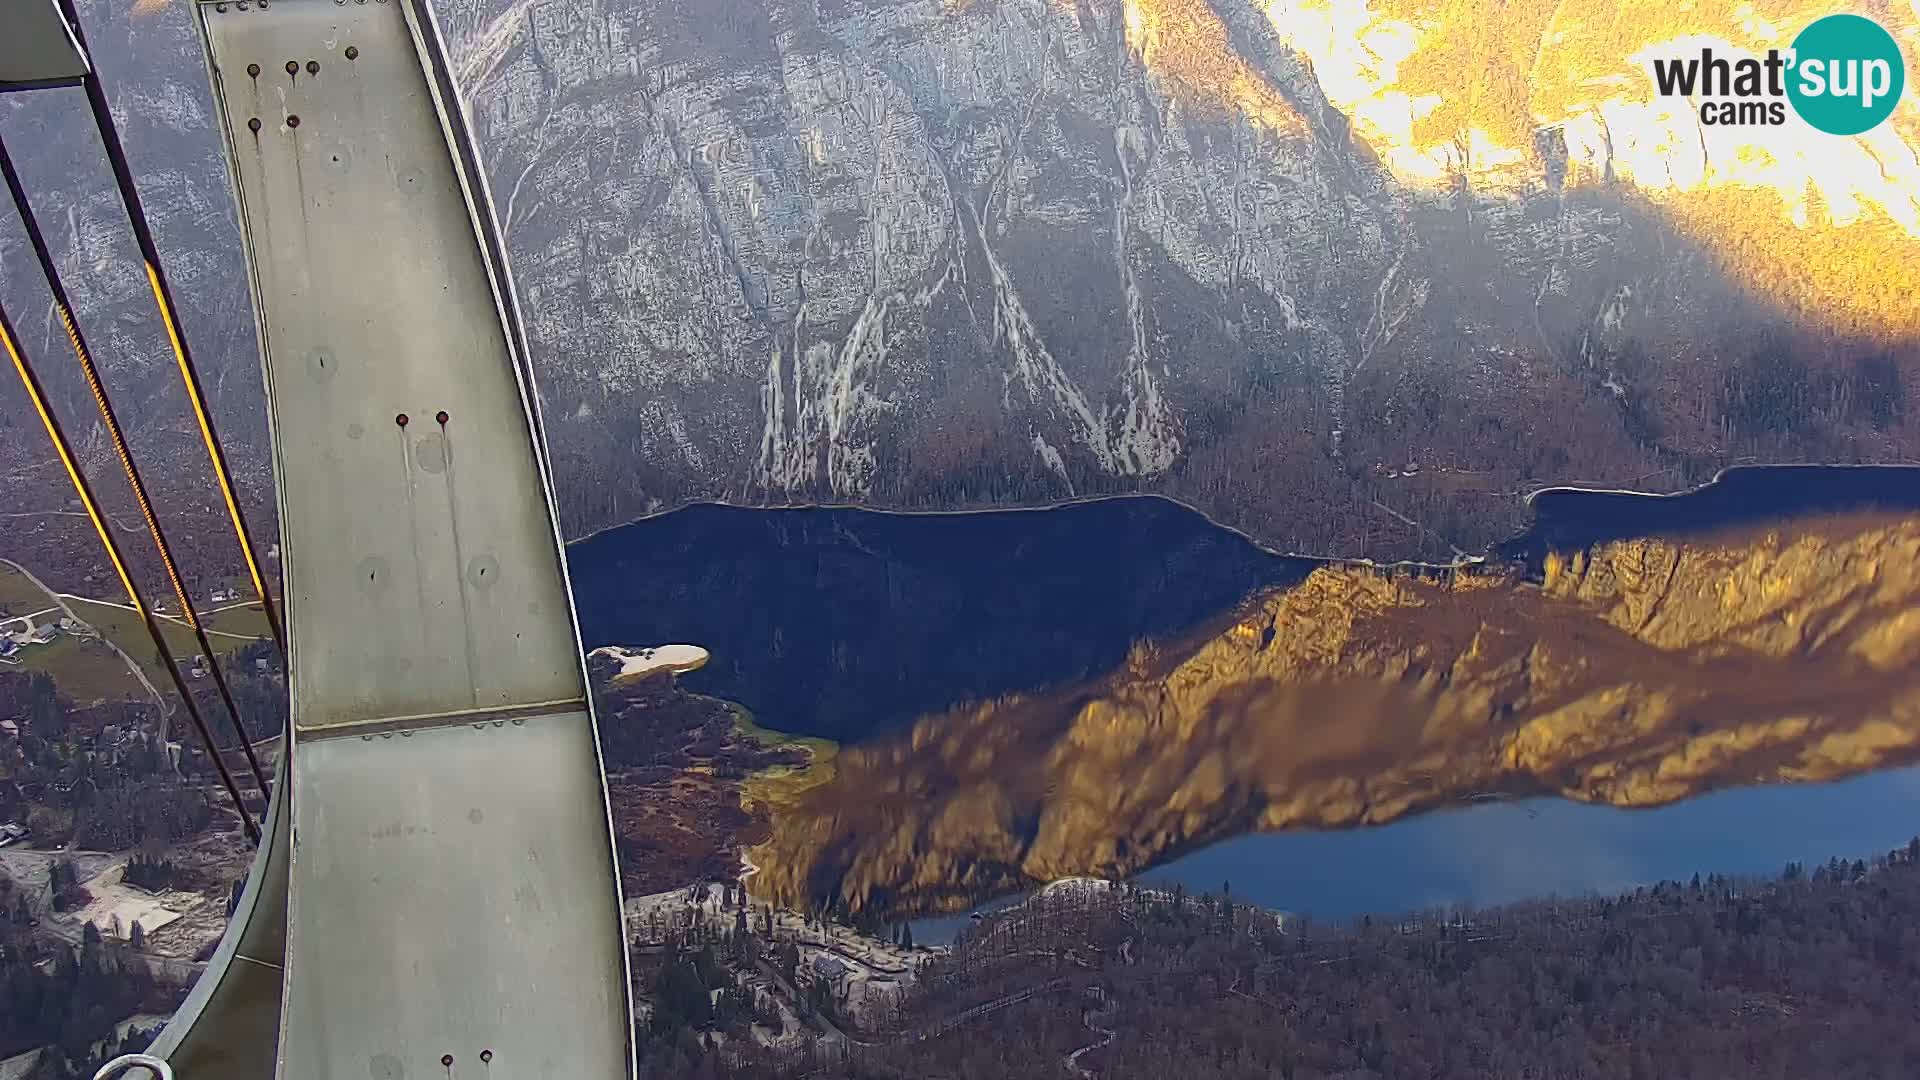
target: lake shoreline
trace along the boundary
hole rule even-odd
[[[752,503],[723,499],[697,499],[593,529],[564,543],[570,548],[628,527],[661,520],[693,510],[708,509],[775,512],[838,511],[911,518],[935,518],[1044,513],[1111,502],[1143,500],[1164,503],[1200,518],[1214,528],[1232,534],[1262,552],[1277,558],[1328,564],[1428,570],[1447,570],[1478,565],[1498,557],[1500,552],[1521,541],[1538,526],[1538,519],[1512,537],[1489,546],[1484,553],[1446,561],[1408,560],[1380,561],[1362,557],[1280,550],[1243,529],[1221,521],[1199,507],[1178,497],[1154,492],[1123,492],[1074,497],[1034,506],[986,506],[945,509],[910,509],[850,502],[812,502]],[[1536,501],[1564,496],[1621,496],[1647,500],[1683,500],[1708,493],[1725,481],[1747,474],[1810,470],[1849,470],[1902,478],[1920,486],[1920,463],[1825,464],[1821,463],[1785,462],[1727,466],[1704,483],[1670,492],[1648,491],[1572,483],[1541,486],[1520,497],[1522,504],[1537,515]]]

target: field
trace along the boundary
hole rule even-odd
[[[789,805],[802,793],[833,778],[838,745],[830,740],[788,734],[759,726],[746,708],[730,703],[735,715],[735,731],[744,737],[768,748],[796,746],[806,750],[810,760],[806,766],[773,766],[751,776],[742,785],[743,800],[760,802],[775,813]]]
[[[137,656],[136,643],[145,646],[146,653],[152,651],[149,637],[137,613],[129,607],[67,596],[67,603],[78,616]],[[216,650],[223,654],[267,635],[268,627],[257,604],[201,613]],[[170,614],[161,617],[163,632],[170,647],[179,656],[190,656],[200,652],[192,631],[184,620]]]
[[[258,602],[231,604],[212,611],[203,611],[202,616],[210,634],[232,635],[249,641],[265,639],[270,636],[271,630]],[[216,641],[222,652],[228,651]]]
[[[0,611],[4,611],[9,617],[24,615],[51,606],[52,602],[48,595],[25,576],[9,566],[0,565]]]
[[[127,606],[70,597],[66,601],[78,617],[92,625],[98,632],[114,641],[146,668],[150,677],[158,682],[167,676],[154,657],[151,640],[137,613]],[[256,605],[219,611],[204,619],[215,651],[223,655],[265,636],[268,632],[264,617]],[[191,629],[183,620],[173,616],[162,616],[161,621],[164,637],[177,658],[186,659],[200,652]]]
[[[63,635],[52,642],[23,650],[18,666],[8,665],[0,670],[42,671],[52,676],[63,692],[79,700],[121,700],[145,697],[145,692],[120,658],[102,643],[82,641]],[[77,616],[139,663],[155,686],[166,686],[169,680],[138,614],[130,607],[119,603],[65,596],[64,603]],[[270,634],[269,628],[258,603],[241,603],[201,612],[211,641],[221,656]],[[0,564],[0,609],[15,617],[55,606],[53,599],[18,570]],[[162,632],[175,656],[183,661],[201,652],[189,626],[177,616],[161,616]]]
[[[120,658],[101,642],[62,636],[51,643],[35,646],[23,653],[21,664],[1,670],[42,672],[52,677],[61,692],[79,702],[138,700],[146,697],[146,691]]]

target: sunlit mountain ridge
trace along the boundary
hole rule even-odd
[[[1695,55],[1705,46],[1729,58],[1787,48],[1805,26],[1824,15],[1850,11],[1876,18],[1900,43],[1911,73],[1920,43],[1920,6],[1706,0],[1674,4],[1636,0],[1503,3],[1492,0],[1274,0],[1264,9],[1282,43],[1308,58],[1322,93],[1397,180],[1416,191],[1444,192],[1461,183],[1483,191],[1557,187],[1629,185],[1665,210],[1684,233],[1711,245],[1733,278],[1798,315],[1843,332],[1898,336],[1920,332],[1920,309],[1904,301],[1920,284],[1920,109],[1910,88],[1888,121],[1860,136],[1837,137],[1813,129],[1790,110],[1780,126],[1714,126],[1700,123],[1693,100],[1659,97],[1651,73],[1655,58]],[[1326,121],[1290,110],[1277,90],[1228,45],[1225,23],[1205,0],[1128,0],[1128,43],[1163,77],[1280,130]]]
[[[820,782],[781,802],[769,841],[754,851],[756,891],[787,903],[831,903],[847,910],[935,911],[1065,876],[1130,874],[1213,841],[1249,831],[1372,825],[1489,794],[1546,795],[1624,807],[1660,805],[1733,784],[1832,780],[1920,758],[1920,519],[1908,514],[1825,514],[1688,535],[1628,537],[1549,551],[1534,570],[1484,564],[1413,576],[1352,564],[1326,564],[1296,586],[1263,592],[1222,623],[1185,641],[1137,649],[1124,667],[1089,683],[955,708],[920,720],[909,733],[842,750]]]

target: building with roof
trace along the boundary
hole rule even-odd
[[[835,995],[845,994],[853,973],[849,965],[838,957],[826,952],[817,952],[813,956],[808,967],[812,977],[811,981],[826,984]]]

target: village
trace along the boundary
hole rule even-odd
[[[30,668],[35,660],[65,638],[81,643],[100,643],[106,636],[99,627],[75,614],[76,605],[98,610],[119,623],[138,612],[129,605],[68,594],[40,594],[38,603],[29,603],[23,612],[17,599],[0,605],[0,665]],[[246,600],[238,588],[217,587],[208,591],[197,614],[208,623],[223,613],[240,613],[243,618],[258,612],[257,604]],[[164,625],[186,630],[190,624],[172,611],[166,600],[157,598],[151,605],[151,611]],[[200,679],[209,675],[209,659],[203,653],[193,652],[180,656],[189,678]],[[208,634],[237,643],[252,639],[251,635],[209,626]]]
[[[631,952],[637,965],[680,951],[716,944],[734,985],[753,1007],[757,1018],[779,1018],[778,1024],[757,1022],[749,1026],[756,1043],[773,1048],[816,1037],[857,1038],[852,1033],[888,1028],[923,967],[946,951],[944,946],[917,946],[907,923],[897,924],[888,937],[865,933],[827,918],[753,901],[744,884],[754,870],[749,862],[739,883],[702,882],[664,892],[628,898],[624,904]],[[636,1003],[636,1020],[649,1019],[657,1005],[646,999]],[[725,987],[708,988],[716,1004]]]
[[[73,1001],[74,1016],[14,1024],[0,1041],[0,1080],[82,1065],[145,1043],[198,978],[227,925],[231,899],[252,855],[209,761],[171,696],[158,690],[169,681],[141,612],[129,602],[60,591],[12,560],[0,560],[0,966],[15,994],[54,994]],[[201,634],[181,615],[178,596],[151,598],[149,612],[171,647],[180,675],[203,708],[213,705],[216,662],[256,747],[271,747],[285,716],[285,682],[259,606],[225,578],[191,589]],[[264,808],[265,796],[245,773],[230,719],[222,719],[222,753],[247,781],[244,800],[253,814]]]
[[[0,662],[18,665],[35,646],[50,644],[62,634],[84,639],[94,639],[98,636],[92,627],[68,615],[57,606],[14,616],[0,611]]]
[[[226,926],[250,855],[176,741],[159,741],[151,704],[130,702],[79,705],[61,696],[36,704],[31,685],[46,676],[23,671],[0,676],[13,695],[0,704],[0,755],[10,750],[12,802],[0,811],[0,929],[41,979],[56,979],[64,955],[87,956],[134,983],[108,1005],[110,1026],[94,1034],[93,1054],[134,1046],[171,1011],[204,968]],[[803,1055],[822,1045],[871,1050],[932,1029],[909,1019],[916,991],[951,949],[915,941],[910,923],[846,925],[825,911],[793,911],[753,897],[751,844],[717,831],[710,838],[727,857],[698,870],[699,860],[668,859],[686,883],[655,891],[629,890],[623,909],[634,988],[634,1022],[658,1054]],[[676,680],[710,659],[698,645],[594,649],[603,717],[616,750],[635,737],[645,762],[659,761],[722,730],[744,764],[793,752],[762,746],[723,703],[682,692]],[[248,697],[283,699],[284,678],[261,644],[223,658],[223,668]],[[163,790],[191,812],[156,831],[156,818],[103,833],[101,822],[140,817]],[[8,616],[8,631],[79,636],[92,628],[66,626],[50,611]],[[23,1074],[48,1041],[0,1047],[0,1080]],[[670,769],[681,780],[706,776],[713,763],[704,757]]]
[[[72,615],[81,601],[49,592],[57,606],[24,607],[15,598],[3,615],[9,663],[0,673],[9,695],[0,705],[0,756],[10,763],[0,788],[0,915],[45,978],[52,978],[61,956],[94,948],[117,970],[141,970],[141,994],[115,1005],[117,1034],[99,1041],[99,1051],[159,1022],[199,975],[226,926],[248,856],[191,747],[161,734],[155,705],[135,699],[77,701],[31,662],[36,653],[68,639],[109,642],[121,629],[119,608],[93,601],[88,615],[105,612],[98,627]],[[942,949],[915,946],[904,923],[883,939],[813,914],[774,908],[748,898],[753,863],[743,858],[733,881],[712,877],[652,894],[629,894],[624,908],[636,981],[635,1022],[719,1045],[782,1051],[889,1029],[918,974]],[[612,731],[640,736],[649,759],[678,745],[634,728],[647,709],[621,714],[618,702],[638,707],[665,692],[676,715],[692,702],[673,689],[674,679],[707,663],[707,651],[691,644],[595,649],[592,661],[609,669],[603,702]],[[285,698],[283,675],[263,644],[222,655],[222,667],[244,703]],[[162,789],[192,811],[156,832],[152,820],[103,833],[103,821],[139,817]],[[0,1052],[0,1080],[34,1061],[35,1048],[23,1044]],[[662,988],[695,972],[703,1008]],[[223,587],[206,595],[210,612],[239,601]],[[182,674],[206,675],[206,660],[182,655]],[[103,652],[86,662],[97,667],[114,661]]]

